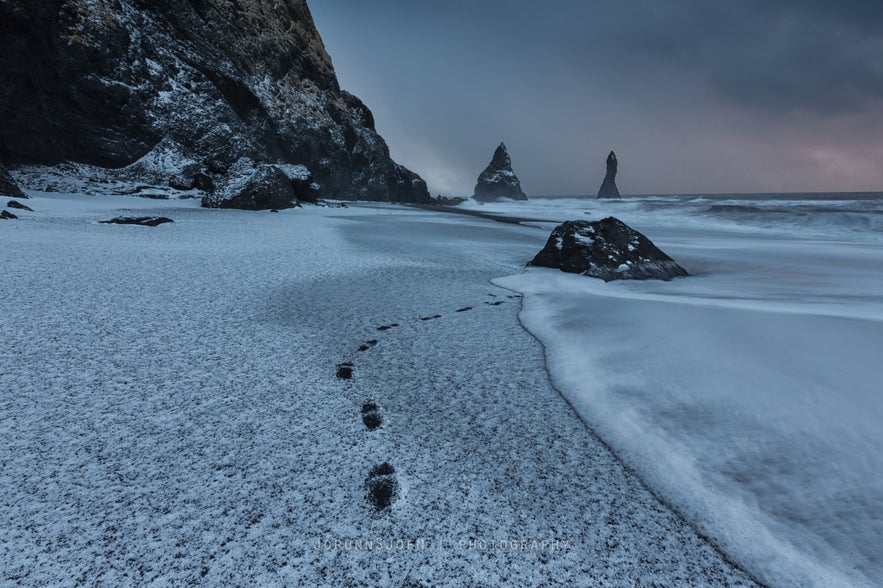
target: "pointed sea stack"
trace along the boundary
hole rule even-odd
[[[500,199],[528,200],[521,188],[520,182],[512,169],[511,160],[505,146],[502,142],[497,148],[489,165],[480,175],[474,191],[474,199],[481,202],[488,202]]]
[[[615,182],[618,165],[615,153],[611,151],[606,161],[607,171],[601,187],[596,198],[621,198],[621,196]]]

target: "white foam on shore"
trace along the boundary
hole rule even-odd
[[[521,320],[544,343],[552,379],[581,415],[645,480],[736,560],[772,585],[880,585],[883,581],[883,396],[879,393],[883,372],[879,358],[883,343],[883,251],[880,234],[822,220],[777,225],[766,217],[739,220],[690,213],[678,200],[661,205],[629,200],[611,203],[576,201],[592,211],[588,216],[571,202],[532,202],[524,216],[587,218],[614,214],[639,229],[696,276],[671,282],[620,282],[608,283],[538,267],[494,282],[526,294]],[[836,202],[840,217],[850,218],[850,209],[879,208],[879,204]],[[815,208],[818,202],[795,202],[794,207]],[[512,215],[515,208],[505,205],[499,208]]]

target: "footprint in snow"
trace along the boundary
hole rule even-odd
[[[394,467],[387,462],[385,462],[372,468],[367,478],[365,483],[368,501],[379,511],[385,510],[390,506],[398,488]]]
[[[363,422],[369,431],[377,430],[382,424],[382,416],[379,408],[375,402],[367,402],[362,405],[361,413]]]
[[[372,339],[361,345],[358,349],[359,352],[363,352],[378,344],[378,340],[374,339]]]
[[[353,375],[353,364],[350,362],[345,362],[337,365],[337,370],[336,374],[337,378],[342,379],[352,379]]]

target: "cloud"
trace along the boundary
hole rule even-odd
[[[883,91],[883,2],[852,0],[788,0],[770,1],[656,0],[481,0],[437,2],[425,0],[315,0],[310,5],[344,87],[362,97],[375,113],[379,129],[389,142],[393,156],[425,176],[434,192],[468,194],[499,140],[505,140],[526,191],[530,193],[588,194],[597,189],[608,149],[621,151],[621,189],[633,192],[692,191],[729,191],[779,189],[870,189],[881,175],[873,170],[883,125],[879,119]],[[849,181],[843,164],[812,164],[805,145],[825,145],[814,161],[841,162],[855,157],[857,145],[864,145],[865,160]],[[733,158],[740,158],[752,165],[733,166]]]

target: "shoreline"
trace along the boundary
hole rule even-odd
[[[752,584],[750,577],[727,561],[681,517],[667,507],[596,438],[551,385],[542,346],[518,321],[519,302],[489,282],[507,268],[515,272],[537,238],[511,223],[461,222],[404,208],[379,215],[360,209],[301,209],[277,215],[175,208],[173,202],[148,209],[177,219],[156,229],[94,224],[129,201],[74,201],[57,217],[50,210],[51,198],[31,200],[38,213],[0,236],[6,246],[3,310],[9,317],[31,317],[26,333],[11,319],[3,328],[17,370],[0,375],[0,384],[19,393],[0,413],[5,427],[14,419],[18,433],[5,458],[9,506],[0,513],[10,546],[1,566],[28,586],[82,575],[104,583],[140,575],[127,561],[149,566],[141,580],[177,583],[202,575],[207,581],[230,582],[457,585],[479,578],[494,584],[561,585],[593,581],[720,585]],[[377,551],[314,548],[318,541],[369,537],[404,541],[446,538],[440,549]],[[379,513],[365,498],[366,481],[382,462],[393,466],[397,490],[389,508]],[[359,411],[375,402],[384,424],[368,431]],[[351,363],[352,379],[335,378],[335,366]],[[67,496],[50,493],[53,483],[69,490]],[[10,253],[31,245],[27,259]],[[183,559],[175,556],[181,542],[189,547]]]

